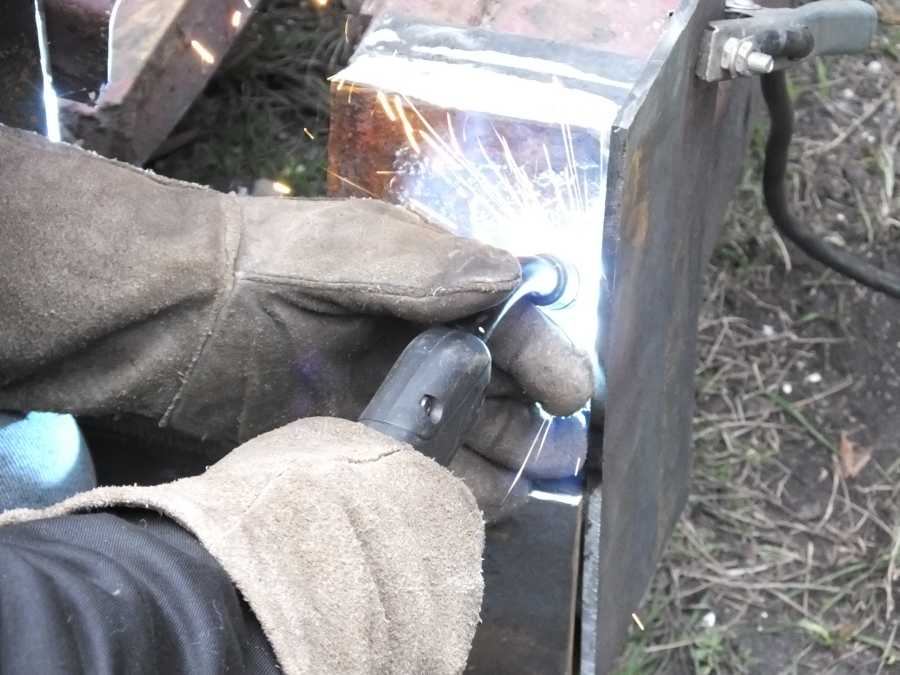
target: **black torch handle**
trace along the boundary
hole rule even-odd
[[[542,306],[571,302],[577,287],[565,264],[553,256],[541,255],[520,259],[523,281],[504,303],[476,320],[472,328],[480,337],[467,330],[445,327],[431,328],[414,339],[398,359],[360,418],[360,422],[397,440],[408,443],[444,466],[449,465],[466,432],[475,424],[491,374],[491,354],[486,343],[512,306],[523,300]]]
[[[438,327],[429,329],[417,336],[405,349],[360,417],[360,422],[397,440],[407,443],[444,466],[449,465],[466,432],[474,425],[490,380],[491,354],[483,341],[471,333],[456,328]]]

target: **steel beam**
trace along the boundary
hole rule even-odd
[[[95,99],[85,102],[81,96],[61,99],[63,137],[110,157],[141,165],[169,134],[203,88],[246,23],[258,0],[117,0],[111,12],[109,35],[109,55],[105,81]],[[100,0],[65,0],[70,14],[78,14],[71,8],[102,4]],[[96,27],[94,20],[99,14],[87,14],[91,18],[80,24]],[[67,56],[54,55],[54,63],[65,63]],[[85,70],[75,68],[81,77],[85,75]],[[57,10],[57,19],[63,12]]]

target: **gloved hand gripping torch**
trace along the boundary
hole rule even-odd
[[[466,325],[455,327],[433,327],[418,335],[402,353],[360,417],[360,422],[397,440],[405,442],[445,466],[449,465],[466,432],[474,425],[490,381],[492,359],[489,340],[510,309],[518,302],[525,301],[540,306],[565,306],[573,300],[577,285],[573,273],[557,258],[547,255],[519,259],[522,269],[522,283],[502,305]]]

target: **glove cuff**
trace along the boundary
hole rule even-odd
[[[240,447],[202,475],[159,486],[102,488],[81,494],[46,510],[16,510],[0,515],[0,525],[113,506],[130,506],[156,510],[169,516],[194,533],[228,573],[258,617],[285,673],[457,673],[463,670],[478,620],[483,588],[481,572],[483,522],[472,495],[461,482],[431,460],[359,424],[331,418],[304,419],[258,437]]]

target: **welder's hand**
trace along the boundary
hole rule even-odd
[[[481,571],[484,534],[482,518],[469,491],[444,468],[410,448],[360,424],[333,418],[303,419],[255,438],[239,447],[201,475],[151,487],[106,487],[83,493],[43,511],[16,510],[0,514],[0,525],[116,506],[155,510],[167,515],[192,532],[221,565],[254,612],[286,675],[405,673],[452,675],[462,672],[479,618],[483,585]],[[140,582],[146,570],[123,570],[125,591],[119,601],[154,601],[136,597],[129,572]],[[45,547],[30,551],[27,562],[39,569]],[[91,605],[89,591],[74,604],[84,616]],[[177,614],[178,597],[167,605],[166,615]],[[49,579],[63,565],[46,564]],[[203,625],[202,619],[192,615],[189,626]],[[89,546],[82,558],[92,559]]]
[[[501,303],[521,280],[517,261],[508,253],[451,235],[404,210],[373,200],[295,200],[227,195],[159,177],[35,135],[0,127],[0,224],[5,256],[0,278],[0,408],[74,411],[83,414],[135,413],[195,436],[239,442],[300,417],[324,415],[356,419],[403,348],[424,324],[453,321]],[[523,305],[506,318],[491,343],[496,363],[512,377],[497,376],[482,421],[470,436],[469,448],[507,471],[485,480],[510,482],[539,429],[541,418],[530,401],[539,400],[550,413],[575,412],[591,395],[591,374],[587,359],[536,309]],[[578,420],[555,421],[541,449],[542,429],[526,471],[556,477],[573,469],[584,444],[565,445]],[[476,455],[463,452],[456,469],[470,480]],[[483,505],[485,491],[472,483]]]
[[[497,521],[517,507],[528,494],[532,479],[558,479],[575,475],[585,459],[587,448],[587,432],[584,413],[579,412],[587,402],[593,381],[590,361],[541,310],[526,302],[520,302],[512,308],[497,328],[490,342],[493,359],[492,381],[478,421],[451,464],[452,470],[464,480],[473,492],[489,523]]]

